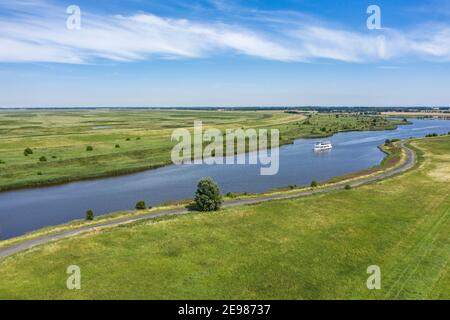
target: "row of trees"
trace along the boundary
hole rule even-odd
[[[23,151],[24,156],[28,156],[33,154],[33,150],[31,148],[27,147],[28,148],[24,149],[24,153]],[[90,146],[90,145],[86,147],[86,151],[90,152],[94,150],[93,146]],[[47,161],[46,157],[44,156],[43,155],[40,159],[41,162],[43,162]],[[120,146],[119,144],[115,144],[115,148],[120,148]],[[142,138],[138,137],[137,136],[136,140],[140,140]],[[126,141],[130,141],[131,140],[130,138],[126,138]],[[51,158],[55,158],[57,157],[53,157]]]
[[[211,177],[201,179],[198,183],[197,188],[194,199],[195,205],[197,210],[204,212],[216,211],[220,209],[222,205],[223,201],[219,187],[215,181]],[[136,210],[140,210],[151,209],[151,207],[147,207],[146,202],[141,200],[136,203],[135,208]],[[92,210],[88,210],[86,213],[86,220],[94,220],[94,214]],[[315,188],[319,186],[319,184],[316,180],[311,182],[311,187]],[[351,185],[346,185],[345,187],[346,191],[351,189]]]
[[[201,179],[198,183],[194,201],[196,205],[197,210],[205,212],[211,211],[215,211],[219,210],[222,204],[223,200],[218,186],[213,179],[208,177],[208,178]],[[143,210],[150,209],[153,207],[146,205],[145,201],[141,200],[136,203],[135,208],[137,210]],[[92,209],[86,210],[86,220],[94,220],[94,213]]]
[[[24,156],[28,156],[33,154],[33,150],[31,148],[27,147],[28,148],[24,149]],[[47,160],[48,159],[44,156],[41,156],[39,159],[40,162],[46,162]],[[56,156],[52,156],[52,158],[56,158]]]

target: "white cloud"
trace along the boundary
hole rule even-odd
[[[450,27],[446,25],[430,27],[425,34],[422,29],[407,33],[390,29],[385,29],[378,33],[372,31],[358,32],[327,26],[312,19],[303,24],[290,19],[288,14],[285,21],[280,22],[280,16],[274,16],[271,23],[262,27],[253,21],[251,25],[240,25],[166,18],[146,13],[131,15],[108,15],[90,14],[82,11],[82,19],[81,30],[67,30],[65,8],[51,5],[46,2],[34,2],[23,0],[12,5],[0,0],[0,9],[10,14],[3,15],[0,21],[0,62],[46,62],[69,63],[89,63],[101,59],[120,61],[136,61],[157,58],[200,58],[228,52],[265,59],[283,61],[308,61],[318,59],[328,59],[355,63],[408,58],[450,61]],[[271,18],[265,13],[264,22]]]

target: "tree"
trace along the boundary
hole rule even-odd
[[[91,146],[87,146],[86,149],[86,151],[93,151],[93,147]]]
[[[47,160],[48,159],[44,156],[41,156],[39,160],[41,162],[46,162]]]
[[[120,148],[120,146],[121,145],[117,144],[116,143],[115,148]]]
[[[215,211],[219,210],[222,204],[222,199],[219,188],[215,181],[212,178],[209,177],[201,179],[198,183],[195,197],[195,201],[198,211]]]
[[[316,187],[320,184],[316,181],[312,181],[311,183],[311,187],[315,188]]]
[[[86,211],[86,220],[90,220],[88,221],[94,220],[94,214],[93,210],[90,209]]]
[[[33,152],[31,148],[27,147],[24,151],[24,155],[27,156],[31,154],[33,154]]]
[[[146,206],[145,201],[138,201],[136,204],[135,208],[138,210],[145,210],[146,208]]]
[[[347,184],[345,187],[345,190],[350,190],[352,188],[351,185]]]

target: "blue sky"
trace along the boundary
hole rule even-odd
[[[8,1],[0,0],[0,107],[142,106],[274,106],[323,105],[408,106],[415,105],[450,106],[450,0],[412,1],[318,0],[244,1],[232,0],[162,1],[126,0],[72,1],[26,0]],[[381,30],[369,30],[366,25],[368,6],[375,4],[381,8]],[[69,30],[66,26],[68,5],[77,5],[81,10],[81,29]]]

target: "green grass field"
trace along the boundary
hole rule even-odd
[[[330,135],[340,131],[394,129],[399,122],[389,121],[379,117],[349,115],[317,114],[308,119],[303,115],[269,111],[244,111],[144,110],[140,109],[120,110],[96,109],[98,110],[77,110],[0,112],[0,191],[23,187],[38,186],[84,179],[123,174],[170,164],[170,152],[174,144],[169,138],[175,128],[192,128],[195,119],[203,121],[204,127],[216,127],[222,130],[226,128],[278,128],[280,132],[281,144],[291,143],[295,138]],[[24,157],[25,148],[31,148],[34,153]],[[92,151],[85,150],[89,146],[93,147]],[[45,157],[46,161],[40,161],[40,157]]]
[[[418,150],[419,164],[411,171],[387,180],[351,190],[342,190],[308,197],[226,209],[216,213],[195,213],[180,217],[155,221],[148,221],[101,231],[49,244],[3,259],[0,263],[0,299],[22,298],[27,299],[77,298],[199,299],[229,298],[240,299],[427,299],[450,299],[450,293],[450,147],[450,136],[414,140],[412,144]],[[69,265],[78,265],[81,269],[81,290],[69,291],[66,287],[66,270]],[[366,268],[371,265],[378,265],[381,269],[381,290],[368,290]]]

